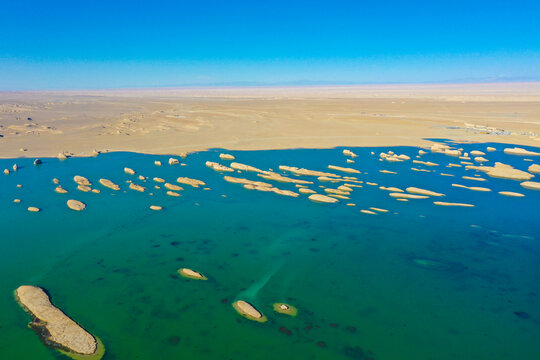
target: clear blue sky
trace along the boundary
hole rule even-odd
[[[6,0],[1,2],[0,37],[0,90],[83,88],[105,88],[247,83],[268,84],[301,83],[371,83],[512,80],[540,80],[540,0],[440,1],[387,0],[353,1],[307,1],[253,0],[249,1],[161,0],[148,1]]]

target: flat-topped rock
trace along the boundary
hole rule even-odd
[[[531,173],[538,174],[540,174],[540,165],[534,164],[533,164],[528,167],[528,171]]]
[[[484,156],[485,154],[484,152],[476,150],[474,150],[470,152],[470,155],[477,156]]]
[[[159,211],[163,209],[163,207],[162,206],[152,205],[148,208],[152,209],[150,210]]]
[[[248,165],[235,162],[234,162],[230,164],[230,167],[237,170],[255,172],[262,173],[266,172],[255,167]]]
[[[526,181],[519,184],[523,187],[527,189],[536,190],[540,190],[540,182],[528,181]]]
[[[316,192],[314,190],[307,188],[299,188],[299,192],[302,194],[315,194]]]
[[[178,193],[173,191],[168,191],[167,190],[166,195],[174,197],[177,197],[182,196]]]
[[[175,191],[179,191],[183,190],[183,188],[177,185],[168,183],[165,183],[164,186],[166,188],[169,190]]]
[[[489,152],[493,152],[497,150],[496,148],[492,147],[488,147],[485,149]]]
[[[62,194],[67,193],[69,192],[60,185],[59,186],[55,188],[55,192]]]
[[[30,212],[39,212],[40,210],[40,208],[31,206],[26,209]]]
[[[359,156],[353,152],[352,151],[348,149],[344,149],[343,152],[344,155],[347,156],[354,157],[352,158]]]
[[[528,180],[535,176],[524,171],[513,168],[511,165],[496,162],[494,166],[471,166],[473,165],[466,166],[467,169],[471,169],[480,171],[485,172],[488,176],[498,178],[508,179],[515,180]]]
[[[174,158],[169,158],[168,162],[170,166],[171,165],[174,165],[179,164],[179,160]]]
[[[303,168],[292,167],[283,165],[279,165],[279,169],[283,171],[287,171],[297,175],[301,175],[312,176],[323,177],[338,178],[341,176],[331,173],[330,173],[319,171],[311,170]]]
[[[340,189],[325,188],[324,191],[330,194],[332,194],[346,196],[350,195],[350,192],[348,191],[338,190]]]
[[[491,189],[483,187],[471,187],[459,184],[452,184],[453,187],[463,188],[474,191],[489,192],[491,191]]]
[[[54,184],[59,184],[59,182],[60,182],[58,178],[53,178],[52,181]]]
[[[77,200],[69,199],[71,200],[67,200],[67,206],[71,209],[77,211],[81,211],[85,209],[86,207],[86,205],[82,202]]]
[[[438,166],[439,164],[428,161],[414,160],[413,159],[413,163],[420,164],[427,166]]]
[[[360,174],[361,173],[359,170],[352,168],[343,167],[332,165],[328,165],[328,168],[332,170],[343,171],[341,172],[352,173],[356,173]]]
[[[265,173],[260,173],[256,175],[267,180],[269,180],[286,183],[303,184],[313,184],[313,182],[305,180],[297,179],[290,178],[277,173],[271,172],[269,172]]]
[[[135,175],[135,171],[133,169],[126,167],[124,168],[124,172],[130,175]]]
[[[515,197],[525,197],[525,195],[520,193],[507,191],[501,191],[498,193],[504,196]]]
[[[219,155],[220,159],[225,160],[235,160],[235,157],[233,155],[229,154],[220,153],[222,154]]]
[[[120,190],[120,189],[119,185],[116,184],[110,180],[106,179],[100,179],[99,181],[101,185],[102,185],[116,191]]]
[[[146,188],[142,186],[138,185],[134,183],[130,183],[129,188],[136,191],[143,192],[147,189]]]
[[[165,181],[163,178],[155,177],[154,176],[153,181],[161,183],[164,183]]]
[[[208,280],[208,278],[199,272],[193,270],[188,268],[182,268],[178,270],[178,273],[182,276],[186,278],[188,278],[196,280]]]
[[[328,196],[320,194],[313,194],[309,196],[308,199],[314,202],[327,203],[335,203],[339,201],[338,199]]]
[[[186,177],[178,177],[176,181],[179,183],[192,186],[193,187],[198,188],[199,186],[203,186],[207,184],[206,183],[200,180],[190,178]]]
[[[90,181],[86,178],[82,176],[77,175],[75,176],[74,176],[73,180],[79,185],[87,186],[91,186],[92,185]]]
[[[235,170],[231,168],[220,164],[216,162],[215,162],[208,161],[204,164],[208,167],[216,171],[221,172],[234,172]]]
[[[37,334],[40,335],[46,345],[53,347],[66,352],[67,354],[93,356],[88,359],[96,360],[100,359],[104,353],[104,349],[97,339],[51,303],[49,297],[43,289],[34,286],[22,285],[15,292],[15,297],[18,302],[34,319],[30,324],[31,328],[35,329]]]
[[[154,164],[157,166],[162,166],[162,165],[161,161],[154,161]]]
[[[266,322],[267,318],[251,304],[242,300],[240,300],[233,303],[234,308],[239,314],[248,319],[259,322]]]
[[[440,206],[446,206],[463,207],[473,207],[475,206],[471,204],[461,203],[455,203],[447,202],[435,201],[434,204]]]
[[[516,147],[512,148],[505,148],[504,151],[505,154],[517,155],[524,156],[539,156],[540,154],[539,152],[528,151],[528,150],[521,148]]]
[[[407,193],[391,192],[393,193],[389,193],[389,196],[396,198],[415,199],[424,199],[429,198],[429,196],[423,195],[419,195]]]
[[[388,187],[380,186],[379,189],[392,192],[403,192],[405,191],[401,189],[396,187]]]
[[[89,187],[90,186],[83,185],[79,185],[78,184],[77,189],[83,192],[89,192],[93,190]]]

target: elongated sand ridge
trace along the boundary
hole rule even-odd
[[[88,332],[51,303],[49,297],[44,290],[35,286],[22,285],[15,292],[15,296],[20,305],[34,318],[30,325],[42,338],[44,342],[48,345],[70,353],[85,355],[100,355],[91,359],[99,360],[105,351],[99,348],[99,344],[95,337]]]
[[[208,278],[199,272],[196,271],[188,268],[182,268],[178,270],[178,272],[179,274],[184,277],[197,280],[208,280]]]

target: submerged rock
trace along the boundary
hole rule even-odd
[[[188,268],[182,268],[178,270],[178,272],[179,274],[184,277],[197,280],[208,280],[208,278],[199,272],[193,270]]]
[[[76,200],[71,199],[67,201],[67,206],[71,209],[77,211],[81,211],[85,209],[86,207],[86,206],[83,202]]]
[[[259,322],[266,322],[267,318],[252,305],[246,301],[240,300],[233,303],[234,308],[239,314],[248,319]]]
[[[59,349],[67,355],[76,358],[77,355],[92,356],[88,359],[100,360],[104,353],[104,347],[97,339],[78,324],[53,305],[45,291],[39,287],[24,285],[18,288],[15,292],[15,297],[17,301],[22,307],[26,311],[33,317],[33,321],[29,324],[43,340],[46,345]]]

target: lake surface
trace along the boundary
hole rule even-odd
[[[0,170],[18,163],[18,172],[0,176],[0,359],[65,359],[58,351],[46,347],[27,325],[31,318],[15,302],[12,292],[20,285],[37,285],[47,290],[53,303],[106,344],[106,359],[449,359],[540,359],[540,191],[524,189],[519,181],[491,178],[481,172],[445,166],[462,160],[430,151],[420,159],[440,164],[432,167],[411,163],[420,149],[413,147],[379,148],[349,148],[358,155],[353,163],[347,163],[342,148],[320,150],[228,151],[218,149],[192,154],[180,161],[187,165],[167,165],[169,156],[128,153],[109,153],[90,158],[44,159],[41,166],[33,166],[33,159],[0,159]],[[312,181],[311,189],[324,194],[319,185],[335,188],[342,183],[319,182],[315,176],[298,176],[277,170],[280,164],[356,177],[365,183],[336,204],[313,203],[304,195],[294,198],[269,192],[251,191],[223,180],[223,174],[273,183],[277,188],[298,191],[295,185],[261,179],[251,172],[221,174],[205,166],[208,160],[230,165],[218,157],[221,152],[233,154],[238,162],[266,170],[271,168],[285,176]],[[503,144],[457,144],[464,149],[485,151],[489,166],[498,160],[525,171],[540,158],[506,155]],[[168,197],[163,189],[154,189],[153,177],[161,177],[173,184],[180,175],[205,181],[209,190],[183,185],[182,197]],[[446,194],[444,198],[414,199],[399,202],[378,186],[405,188],[413,186]],[[268,323],[257,323],[239,316],[230,304],[239,298],[250,302],[268,317]],[[271,306],[274,302],[288,302],[299,309],[297,318],[274,313]],[[183,266],[203,272],[210,280],[196,281],[180,277],[176,271]],[[77,190],[74,175],[86,176],[101,193],[85,193]],[[389,150],[410,156],[411,160],[393,163],[379,160],[379,152]],[[66,207],[68,198],[83,201],[88,207],[80,213]],[[436,200],[474,204],[472,208],[435,206]],[[362,174],[348,174],[326,168],[329,164],[358,169]],[[101,177],[119,183],[121,191],[113,191],[98,184]],[[454,183],[491,188],[491,192],[479,192],[450,186]],[[128,189],[127,179],[148,188],[144,194]],[[54,193],[53,177],[58,178],[68,194]],[[524,198],[505,197],[498,191],[512,191],[526,194]],[[387,209],[387,213],[366,214],[359,211],[373,207]],[[486,181],[473,181],[460,178],[480,174]],[[135,169],[137,176],[123,173],[126,166]],[[163,205],[163,211],[150,211],[149,205]],[[28,205],[41,208],[39,213],[27,212]],[[144,183],[136,178],[139,174],[149,177]],[[411,167],[427,169],[431,172],[411,171]],[[496,147],[496,152],[486,152],[486,146]],[[394,171],[398,174],[382,173],[378,170]],[[159,159],[164,166],[153,165]]]

